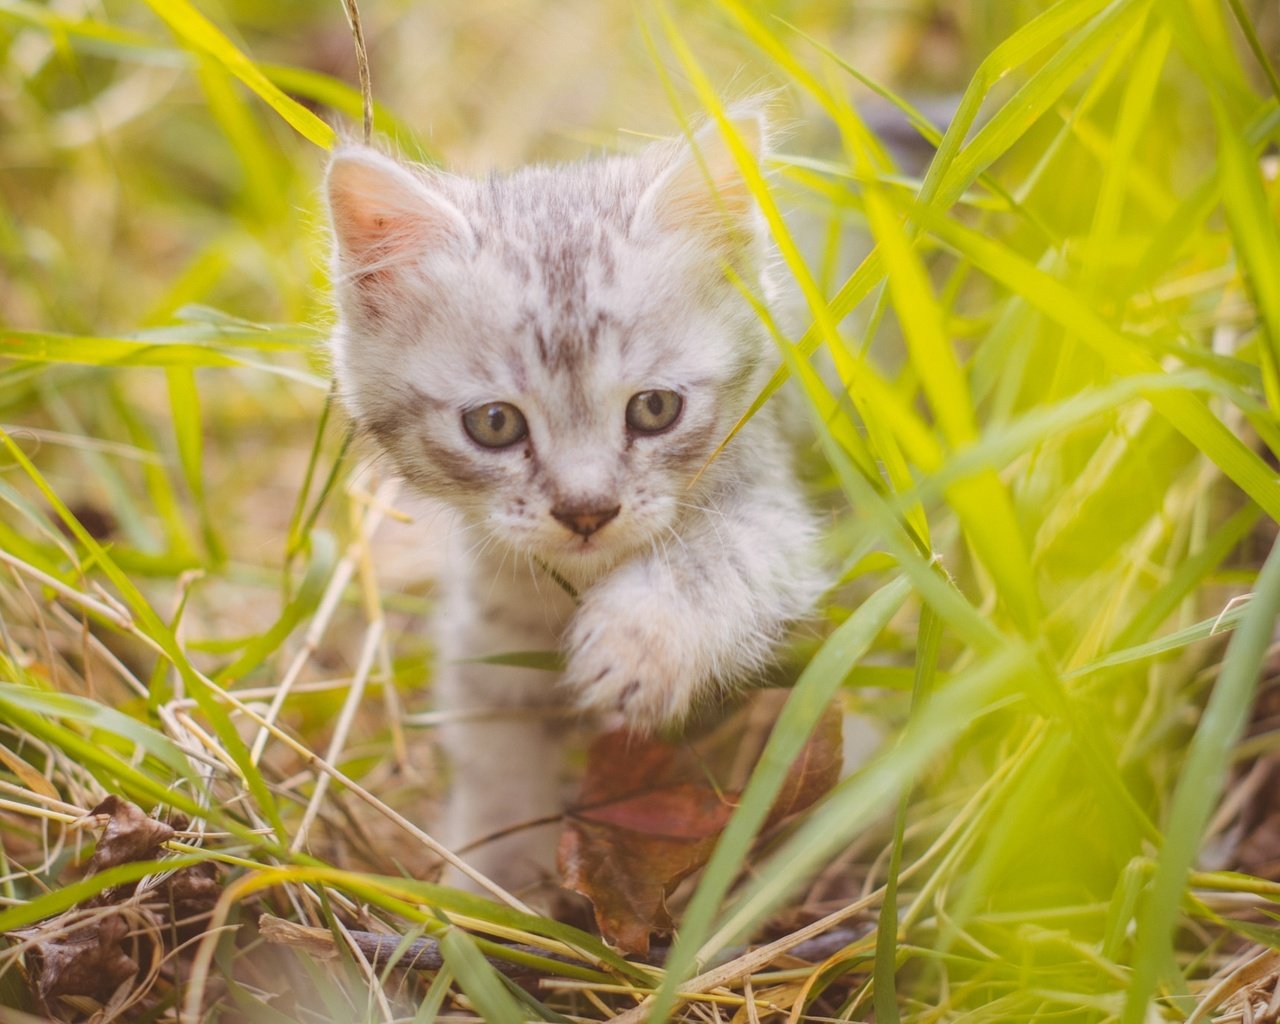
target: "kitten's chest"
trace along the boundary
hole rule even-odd
[[[511,654],[550,653],[558,650],[560,639],[576,609],[575,601],[556,572],[524,556],[491,544],[481,551],[471,551],[462,558],[450,557],[450,576],[442,590],[443,645],[465,651],[467,657],[484,657]]]

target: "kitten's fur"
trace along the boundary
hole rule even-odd
[[[787,623],[808,611],[820,585],[812,552],[815,530],[793,478],[772,409],[766,405],[699,477],[708,458],[758,393],[773,364],[769,335],[731,277],[768,295],[764,224],[723,136],[709,128],[694,141],[653,145],[639,153],[474,180],[400,164],[367,147],[345,146],[331,160],[328,185],[340,321],[333,335],[334,371],[351,414],[418,489],[454,508],[462,523],[442,591],[436,690],[441,704],[459,716],[442,734],[455,776],[445,838],[456,846],[561,810],[559,766],[564,717],[547,714],[570,700],[583,710],[617,713],[637,731],[672,722],[749,680],[769,658]],[[553,865],[554,828],[481,845],[469,859],[510,887],[535,881]],[[494,402],[516,405],[528,423],[528,437],[506,448],[483,448],[463,430],[462,412]],[[632,396],[654,389],[678,393],[684,406],[671,429],[651,435],[630,430],[624,413]],[[567,666],[558,685],[545,672],[462,661],[500,651],[562,649]],[[741,140],[759,152],[762,119],[748,112],[733,121]],[[591,527],[612,513],[589,537],[574,529],[585,511]],[[547,571],[552,569],[581,595],[577,605]]]

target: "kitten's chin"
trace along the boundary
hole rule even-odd
[[[587,582],[611,569],[634,552],[635,546],[604,538],[592,537],[585,539],[568,539],[549,544],[542,544],[533,549],[535,556],[550,566],[576,582]]]

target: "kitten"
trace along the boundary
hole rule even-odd
[[[401,164],[368,147],[348,145],[334,153],[327,180],[339,318],[332,340],[334,372],[349,411],[414,488],[450,506],[460,521],[442,588],[436,694],[455,719],[441,731],[454,779],[444,837],[456,848],[525,822],[559,814],[564,706],[615,715],[638,732],[680,721],[692,708],[721,700],[766,664],[789,621],[807,613],[822,584],[813,554],[815,527],[792,475],[774,410],[767,405],[708,467],[707,459],[755,398],[774,364],[770,337],[733,277],[758,294],[769,295],[765,225],[726,140],[710,127],[693,141],[655,144],[640,152],[474,180]],[[510,888],[543,880],[554,863],[554,825],[479,844],[468,861]],[[500,652],[561,649],[566,667],[558,684],[545,671],[464,661]],[[734,130],[758,157],[764,129],[758,113],[735,115]]]

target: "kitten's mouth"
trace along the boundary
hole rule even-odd
[[[597,538],[593,537],[567,538],[564,546],[570,553],[587,554],[597,554],[607,546]]]
[[[603,537],[597,534],[585,537],[564,535],[554,546],[554,550],[547,553],[553,557],[578,561],[592,560],[616,554],[617,548],[617,538],[613,536]]]

